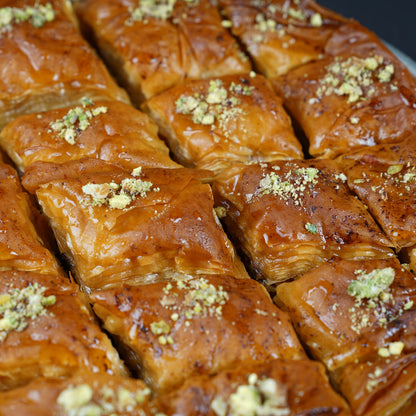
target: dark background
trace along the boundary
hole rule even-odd
[[[416,61],[416,0],[315,0],[320,4],[345,16],[353,18],[357,20],[362,24],[376,33],[379,37],[388,42]]]

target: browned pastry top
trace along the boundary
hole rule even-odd
[[[2,326],[0,348],[0,390],[5,390],[22,385],[39,376],[54,377],[66,377],[79,371],[87,369],[92,372],[107,372],[111,374],[126,375],[126,371],[110,341],[99,328],[90,310],[85,297],[79,290],[78,286],[58,275],[42,275],[38,273],[5,271],[0,273],[0,283],[1,305],[0,313]]]

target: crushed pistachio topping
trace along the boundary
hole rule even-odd
[[[76,144],[76,139],[80,132],[86,130],[90,125],[90,120],[94,117],[107,112],[107,107],[103,106],[90,109],[84,108],[94,103],[87,98],[82,98],[81,101],[82,107],[79,106],[69,110],[67,114],[62,118],[50,123],[50,127],[53,131],[58,133],[58,137],[62,138],[67,142],[72,145]]]
[[[11,288],[7,294],[0,295],[0,341],[4,341],[10,331],[23,331],[27,326],[29,320],[34,320],[40,316],[47,314],[47,307],[54,305],[56,301],[55,295],[47,296],[43,296],[47,288],[34,283],[29,285],[22,289],[15,288]]]
[[[389,198],[389,186],[392,185],[394,190],[400,189],[399,196],[403,196],[403,192],[414,193],[414,185],[416,185],[416,166],[412,166],[409,161],[407,164],[396,164],[388,166],[386,170],[379,173],[379,177],[382,182],[378,185],[372,185],[372,179],[365,176],[365,173],[362,174],[362,178],[355,179],[353,182],[357,184],[362,183],[371,184],[371,191],[379,194],[381,199],[386,202]]]
[[[219,206],[214,208],[216,215],[221,219],[226,217],[227,213],[227,211],[225,207]]]
[[[256,373],[248,375],[248,384],[243,385],[239,385],[235,393],[231,394],[227,401],[221,396],[216,396],[211,403],[211,408],[217,416],[259,416],[263,415],[286,416],[290,414],[290,410],[287,403],[287,393],[284,387],[276,382],[274,379],[268,378],[259,379]]]
[[[130,14],[129,18],[125,22],[126,25],[132,25],[136,21],[146,23],[148,23],[148,18],[152,18],[162,20],[166,20],[172,17],[175,5],[177,2],[177,0],[139,0],[137,8],[132,8],[129,10]],[[197,4],[199,0],[185,0],[189,7]]]
[[[53,21],[55,18],[55,12],[52,7],[51,3],[46,3],[45,5],[27,6],[23,8],[11,7],[6,7],[0,8],[0,33],[11,30],[14,24],[19,24],[23,22],[28,22],[36,28],[42,27],[45,23]]]
[[[399,341],[397,342],[393,342],[389,343],[387,347],[383,347],[378,349],[378,355],[383,358],[387,358],[393,355],[397,356],[401,354],[405,346],[403,342]]]
[[[68,416],[111,416],[119,414],[136,414],[137,409],[137,405],[142,404],[150,393],[150,389],[146,388],[138,391],[131,391],[123,387],[119,387],[115,389],[105,386],[99,391],[95,393],[91,386],[87,384],[81,384],[74,386],[72,385],[61,392],[57,399],[57,402]]]
[[[164,295],[160,302],[162,306],[171,312],[170,319],[174,322],[170,325],[164,320],[157,322],[151,323],[151,330],[154,335],[159,335],[158,341],[163,345],[175,342],[170,334],[172,328],[178,320],[182,319],[185,326],[190,326],[189,321],[196,317],[215,317],[220,320],[222,316],[222,308],[229,299],[228,293],[224,291],[222,286],[217,287],[209,283],[205,277],[188,281],[178,280],[175,285],[169,282],[163,289]],[[178,292],[182,292],[185,296],[181,302],[178,298]]]
[[[312,234],[316,234],[318,229],[317,225],[309,223],[306,223],[305,225],[305,229]]]
[[[366,386],[366,390],[369,392],[373,391],[378,385],[380,382],[380,377],[382,376],[383,372],[381,368],[377,367],[376,367],[373,373],[370,373],[368,377],[369,379],[367,382]]]
[[[292,170],[281,176],[278,172],[271,172],[267,174],[260,180],[259,185],[255,193],[257,195],[265,195],[272,194],[278,196],[286,202],[290,201],[296,205],[302,205],[302,197],[311,192],[318,182],[317,178],[319,174],[319,169],[311,167]],[[247,202],[249,202],[253,199],[251,194],[249,197]]]
[[[298,4],[294,1],[292,6],[291,2],[285,2],[282,6],[275,4],[270,4],[266,5],[266,2],[259,1],[252,5],[263,8],[266,7],[264,13],[258,13],[255,17],[255,23],[254,27],[257,32],[261,32],[253,34],[253,41],[257,43],[264,41],[265,38],[263,33],[268,32],[274,32],[278,37],[282,37],[286,35],[285,25],[279,23],[273,18],[268,16],[275,16],[278,12],[282,17],[284,19],[289,19],[289,26],[300,22],[309,24],[314,27],[321,27],[323,24],[323,20],[320,13],[312,13],[298,8]]]
[[[393,64],[387,64],[382,56],[378,56],[363,58],[353,56],[345,59],[337,57],[334,62],[327,66],[325,75],[319,82],[319,86],[316,92],[318,98],[334,94],[341,96],[346,96],[348,99],[348,103],[355,103],[360,100],[364,100],[371,97],[375,92],[374,83],[377,79],[383,83],[390,83],[395,71]]]
[[[222,130],[225,137],[230,137],[229,123],[246,114],[239,106],[241,102],[240,96],[248,96],[252,95],[253,87],[245,84],[247,80],[242,80],[241,84],[232,82],[227,90],[224,86],[222,80],[210,80],[208,94],[196,93],[193,95],[182,95],[175,103],[177,113],[188,115],[192,115],[192,120],[195,124],[210,125],[212,131],[217,127]]]
[[[159,188],[155,187],[152,189],[153,184],[149,181],[145,181],[141,179],[133,178],[126,178],[119,184],[114,182],[101,184],[89,183],[83,186],[82,189],[83,193],[89,196],[92,199],[82,201],[88,205],[99,206],[105,205],[112,209],[126,209],[138,196],[142,197],[146,197],[147,193],[151,191],[159,191]],[[141,174],[141,170],[136,169],[132,171],[132,176],[137,176]]]
[[[362,270],[356,270],[355,273],[358,279],[352,281],[348,287],[347,291],[350,296],[354,297],[356,301],[353,307],[348,310],[352,324],[351,329],[359,335],[361,330],[366,327],[371,327],[376,323],[380,326],[385,326],[399,317],[407,310],[413,306],[413,302],[409,299],[405,300],[403,305],[398,305],[390,291],[390,287],[394,280],[395,274],[395,270],[390,267],[382,269],[376,269],[368,273]],[[393,306],[395,306],[395,312],[393,312]]]
[[[348,287],[348,294],[355,297],[358,301],[364,298],[370,299],[379,297],[381,294],[386,292],[393,281],[395,276],[394,268],[388,267],[383,269],[376,269],[368,273],[367,273],[362,270],[356,271],[357,279],[352,281]]]

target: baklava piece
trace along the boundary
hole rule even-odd
[[[161,135],[165,137],[177,160],[185,166],[203,168],[218,171],[235,162],[252,162],[303,157],[301,146],[294,135],[289,117],[283,109],[281,99],[275,95],[269,83],[262,76],[251,73],[251,75],[235,75],[209,80],[190,81],[167,91],[147,101],[143,107],[160,127]]]
[[[96,158],[119,164],[130,169],[140,166],[162,167],[167,168],[179,166],[170,159],[168,147],[157,137],[157,127],[148,117],[131,106],[120,102],[112,101],[94,103],[90,100],[84,98],[74,107],[53,110],[46,112],[22,116],[9,123],[0,134],[0,143],[21,172],[29,165],[37,161],[53,162],[59,164],[85,157]]]
[[[337,167],[335,162],[327,160],[293,160],[247,166],[237,165],[224,171],[216,177],[213,188],[218,211],[222,216],[229,232],[247,258],[254,276],[269,286],[299,276],[335,255],[348,259],[381,258],[392,256],[391,243],[381,231],[364,206],[349,190],[345,182],[347,178]]]
[[[262,363],[241,366],[235,369],[221,372],[214,376],[205,376],[193,377],[186,381],[182,387],[170,393],[161,396],[156,399],[154,406],[168,416],[179,415],[198,416],[277,415],[281,416],[298,415],[331,416],[329,415],[346,416],[351,415],[348,406],[343,399],[334,392],[329,383],[322,364],[307,360],[299,360],[295,361],[278,359]]]
[[[171,1],[113,0],[87,0],[77,5],[77,13],[88,34],[92,36],[106,62],[129,92],[133,101],[137,104],[189,78],[201,78],[248,72],[251,68],[249,61],[240,50],[237,43],[222,23],[221,17],[217,9],[207,0],[199,1],[175,0]]]
[[[200,183],[198,171],[183,169],[155,169],[138,167],[131,171],[96,160],[87,160],[58,165],[38,162],[25,171],[24,184],[32,192],[36,191],[39,202],[50,222],[61,251],[70,261],[74,275],[84,289],[99,289],[116,283],[142,281],[146,278],[168,275],[173,272],[196,273],[224,273],[242,277],[248,276],[220,224],[213,209],[213,198],[209,184]]]
[[[22,188],[16,171],[8,165],[0,163],[0,270],[6,270],[10,269],[32,271],[43,273],[57,273],[61,270],[56,259],[48,249],[40,235],[41,233],[44,237],[43,228],[39,228],[39,232],[35,225],[42,223],[38,220],[40,215],[32,203],[28,195]]]
[[[346,155],[339,160],[348,176],[348,185],[368,207],[369,211],[401,252],[405,261],[410,261],[413,270],[416,270],[416,145],[415,136],[411,136],[403,141],[396,144],[385,144],[363,149]]]
[[[95,100],[110,99],[128,101],[126,93],[117,86],[108,73],[106,68],[80,34],[74,23],[74,18],[70,2],[63,0],[4,0],[1,4],[0,12],[2,17],[0,25],[0,71],[2,75],[0,79],[0,128],[19,115],[33,113],[77,104],[84,95]]]
[[[16,415],[23,416],[53,416],[84,415],[107,416],[112,415],[135,416],[143,416],[150,415],[149,405],[150,391],[142,381],[121,377],[112,376],[104,374],[83,374],[66,379],[49,379],[41,378],[34,381],[25,386],[6,392],[0,393],[0,416]]]
[[[298,359],[306,357],[287,316],[274,305],[264,287],[251,279],[237,279],[226,276],[203,275],[198,277],[178,275],[175,280],[138,285],[133,287],[127,286],[95,292],[90,297],[94,311],[102,322],[104,327],[124,349],[124,355],[131,368],[135,368],[152,388],[160,392],[165,392],[181,384],[192,375],[213,374],[223,369],[230,368],[242,363],[267,362],[275,358]]]
[[[126,371],[118,355],[106,335],[102,332],[94,319],[85,296],[79,290],[78,286],[57,275],[49,275],[30,272],[5,271],[0,273],[0,390],[6,390],[26,384],[33,379],[40,376],[57,378],[66,377],[81,371],[106,372],[111,374],[126,375]]]
[[[274,78],[287,72],[291,69],[300,65],[320,58],[324,54],[327,41],[337,28],[348,21],[339,15],[320,6],[313,1],[307,0],[298,1],[294,0],[219,0],[220,6],[224,15],[228,18],[234,35],[238,37],[247,49],[257,68],[260,72],[269,78]]]
[[[294,282],[284,283],[276,288],[276,300],[279,305],[288,310],[295,328],[304,344],[311,354],[325,364],[343,395],[348,398],[356,415],[380,415],[403,414],[391,412],[392,407],[397,412],[416,391],[415,351],[416,345],[416,322],[415,317],[416,283],[413,275],[401,266],[398,259],[357,261],[334,259],[306,274]],[[398,379],[402,380],[406,384],[399,383]]]
[[[380,45],[373,43],[373,47],[367,46],[360,49],[347,51],[342,54],[304,65],[275,80],[274,85],[277,91],[283,98],[285,106],[303,130],[309,142],[309,152],[313,157],[332,158],[360,147],[396,142],[412,134],[416,126],[416,83],[409,71],[390,53]]]

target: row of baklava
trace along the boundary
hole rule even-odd
[[[210,187],[205,183],[213,173],[183,169],[169,158],[167,149],[157,137],[155,125],[143,114],[129,106],[123,92],[114,85],[102,66],[74,28],[69,6],[56,0],[48,3],[16,3],[0,9],[3,19],[0,43],[17,69],[4,64],[5,82],[4,123],[24,112],[32,114],[16,118],[2,131],[2,145],[21,172],[26,189],[33,193],[50,222],[61,254],[83,293],[63,275],[61,268],[42,242],[48,242],[48,235],[12,169],[4,164],[6,197],[2,216],[5,256],[0,307],[2,390],[13,389],[1,394],[0,413],[88,415],[175,413],[190,414],[237,414],[248,412],[282,414],[312,412],[349,415],[348,405],[330,388],[323,365],[308,360],[285,313],[274,306],[266,290],[247,275],[217,219]],[[119,378],[127,373],[117,354],[94,320],[84,294],[131,368],[141,375],[154,392],[176,395],[177,402],[161,394],[150,404],[151,392],[144,383],[130,378]],[[185,381],[191,386],[186,399],[181,392],[167,393]],[[30,74],[32,81],[22,86],[21,79]],[[203,407],[198,396],[203,396]]]
[[[243,415],[248,414],[349,414],[346,405],[328,388],[322,365],[308,361],[285,314],[274,306],[261,286],[248,278],[212,213],[213,201],[207,181],[211,180],[212,171],[187,171],[169,159],[166,147],[157,139],[155,126],[142,114],[125,104],[99,101],[86,87],[87,100],[72,96],[71,89],[83,86],[71,81],[65,94],[73,97],[74,107],[18,118],[2,132],[2,144],[21,172],[25,171],[24,186],[35,193],[54,230],[60,249],[89,299],[107,331],[112,334],[131,367],[141,372],[154,391],[165,392],[189,378],[181,390],[163,395],[147,410],[148,391],[140,384],[137,398],[127,387],[110,394],[96,376],[90,386],[86,381],[63,382],[63,394],[46,380],[39,388],[48,393],[68,414],[82,414],[88,411],[129,413],[159,410],[171,414]],[[310,333],[318,323],[308,320],[311,310],[302,315],[290,302],[298,289],[290,287],[285,298],[285,285],[278,286],[276,301],[289,311],[299,335],[314,357],[324,362],[338,388],[347,397],[356,414],[389,414],[403,410],[414,391],[412,384],[412,329],[405,329],[412,316],[412,277],[393,258],[392,248],[400,246],[384,235],[362,204],[354,198],[346,186],[347,176],[350,184],[368,184],[366,173],[357,181],[333,162],[322,160],[298,161],[237,165],[217,176],[214,186],[220,213],[249,263],[253,273],[270,287],[291,277],[301,275],[336,254],[348,260],[334,260],[322,266],[324,274],[344,283],[327,302],[318,301],[314,314],[324,321],[321,334]],[[186,83],[146,102],[144,107],[158,123],[178,161],[186,165],[212,169],[218,172],[234,161],[259,162],[303,157],[279,98],[273,94],[268,81],[254,73],[222,77],[222,73],[201,73],[200,69],[177,78],[211,76],[215,78]],[[148,32],[157,39],[178,25],[180,42],[208,42],[210,29],[217,34],[215,46],[226,42],[238,51],[217,10],[205,2],[168,2],[165,8],[146,1],[122,14],[115,2],[111,2],[124,27],[96,4],[88,12],[100,14],[99,22],[113,34],[118,30],[135,33],[139,40],[117,35],[126,49],[141,46]],[[306,6],[295,1],[292,8],[278,2],[267,11],[286,14],[288,19],[300,19],[312,30],[330,18],[321,9],[311,14]],[[397,163],[389,161],[380,178],[413,185],[406,144]],[[37,384],[5,394],[11,409],[19,409],[16,399],[22,395],[39,396]],[[370,285],[371,296],[344,290],[350,280]],[[313,278],[308,274],[292,284],[300,285],[298,302],[309,294],[314,299],[318,292],[305,290],[304,284]],[[175,73],[156,56],[145,79],[159,68]],[[355,332],[379,327],[379,338],[369,340]],[[184,37],[185,30],[197,29],[203,15],[207,20],[199,37],[193,32]],[[375,58],[374,78],[390,65]],[[213,373],[242,363],[242,368],[210,378]],[[349,312],[351,301],[357,310],[338,323],[339,311]],[[345,354],[344,339],[351,340],[356,354]],[[329,277],[322,282],[324,295],[329,293],[327,286],[334,286]],[[348,162],[373,161],[379,161],[359,155]],[[327,347],[325,329],[337,340]],[[132,56],[132,62],[143,64],[148,58]],[[119,55],[113,69],[128,61]],[[140,103],[142,96],[129,87],[129,91]],[[250,2],[257,12],[264,2]],[[96,36],[96,42],[108,45],[103,36]],[[357,387],[355,374],[365,374]],[[152,45],[154,56],[164,49]],[[409,375],[396,382],[403,369]],[[136,77],[124,67],[128,79]],[[381,357],[378,350],[387,350],[387,356]],[[271,19],[265,18],[266,27],[272,26]],[[188,377],[205,372],[201,378]],[[366,310],[373,308],[375,319]],[[329,330],[327,319],[335,323]],[[162,84],[166,73],[155,84]],[[109,402],[118,409],[109,410]],[[388,390],[390,395],[379,399]]]

